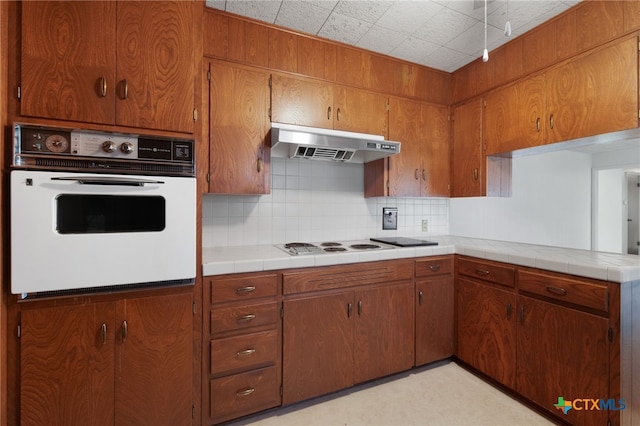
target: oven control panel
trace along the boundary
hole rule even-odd
[[[129,166],[131,173],[137,173],[141,170],[150,171],[154,168],[161,172],[172,173],[169,169],[161,169],[160,163],[171,165],[185,171],[187,176],[195,173],[194,148],[194,141],[190,139],[182,139],[160,136],[103,132],[80,129],[68,129],[17,123],[14,126],[14,167],[24,167],[39,168],[40,164],[54,164],[53,168],[82,169],[100,168],[106,170],[115,168],[126,173]],[[186,174],[180,170],[179,175]]]

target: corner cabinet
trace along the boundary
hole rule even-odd
[[[405,99],[392,97],[389,101],[389,140],[401,141],[401,152],[388,158],[365,164],[365,197],[384,196],[419,196],[446,197],[450,196],[450,136],[449,107],[423,103]]]
[[[638,97],[638,37],[634,36],[611,43],[544,72],[488,94],[486,98],[486,151],[488,155],[504,153],[516,150],[634,128],[638,127],[639,120]]]
[[[62,424],[69,425],[121,425],[125,424],[190,425],[192,421],[193,355],[193,332],[192,293],[182,293],[169,295],[134,298],[115,301],[67,305],[59,300],[54,307],[23,307],[21,312],[20,363],[20,421],[22,425]]]
[[[269,110],[269,74],[260,69],[235,65],[219,61],[210,61],[205,72],[209,86],[209,173],[207,177],[209,193],[234,194],[268,194],[270,190],[270,145],[267,141],[270,129]]]
[[[20,113],[25,116],[191,133],[194,131],[194,85],[195,81],[194,32],[195,3],[190,1],[140,2],[127,1],[111,2],[82,2],[50,1],[44,2],[22,2],[21,94]]]

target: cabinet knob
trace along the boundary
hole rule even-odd
[[[536,120],[536,131],[539,132],[540,132],[541,129],[540,124],[540,118],[539,116]]]
[[[361,300],[359,300],[358,303],[358,315],[361,316],[362,314],[363,308],[363,304]]]
[[[435,272],[439,271],[441,267],[440,264],[436,264],[434,265],[430,265],[429,268],[431,271]]]
[[[107,81],[105,77],[101,77],[98,79],[99,91],[99,95],[102,97],[106,97],[107,95]]]
[[[104,322],[101,326],[101,332],[102,344],[105,345],[106,345],[107,341],[107,326]]]
[[[123,79],[120,83],[121,98],[122,100],[126,100],[128,97],[128,84],[126,79]]]
[[[420,178],[419,174],[419,172],[420,174],[419,169],[415,169],[414,175],[415,179],[415,180],[419,180]]]
[[[257,161],[257,172],[260,173],[262,172],[263,168],[263,162],[261,158],[260,157]]]
[[[338,107],[337,112],[336,116],[338,122],[339,121],[341,120],[341,109],[339,108]]]
[[[353,309],[353,307],[352,303],[348,303],[347,310],[348,319],[349,318],[351,318]]]
[[[422,169],[422,180],[425,181],[427,180],[426,175],[426,170],[424,169]]]
[[[419,299],[419,305],[422,306],[424,301],[424,295],[423,291],[419,291],[418,293]]]
[[[330,105],[327,109],[327,120],[331,120],[332,116],[332,109]]]
[[[474,168],[473,173],[473,180],[476,181],[477,181],[479,176],[479,172],[478,168]]]
[[[126,340],[128,333],[128,325],[126,320],[122,322],[121,329],[122,342],[124,343]]]
[[[553,112],[551,115],[550,113],[549,121],[549,125],[550,129],[553,129],[554,127],[554,117]]]

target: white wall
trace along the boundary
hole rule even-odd
[[[450,220],[449,225],[451,235],[473,237],[589,250],[591,246],[591,155],[577,152],[562,151],[524,157],[514,158],[512,165],[512,197],[508,198],[479,197],[465,198],[455,198],[450,200]]]
[[[596,192],[595,190],[594,217],[595,224],[594,229],[594,249],[601,251],[619,253],[626,252],[626,231],[626,227],[623,227],[623,218],[626,213],[626,209],[623,203],[625,199],[626,180],[624,170],[620,169],[608,169],[597,171],[595,178]]]
[[[280,244],[293,241],[316,242],[343,240],[366,239],[376,236],[418,236],[426,238],[433,235],[445,235],[449,233],[449,200],[441,198],[403,198],[385,197],[365,199],[363,195],[364,168],[362,164],[342,164],[320,161],[272,158],[272,190],[270,195],[254,196],[206,195],[203,199],[203,247],[214,247],[263,244]],[[384,206],[398,207],[398,231],[382,230],[382,210]],[[428,219],[429,229],[425,234],[421,230],[421,219]]]

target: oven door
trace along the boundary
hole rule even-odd
[[[156,176],[130,176],[17,170],[11,172],[11,291],[15,294],[142,284],[193,283],[196,267],[196,178]]]

